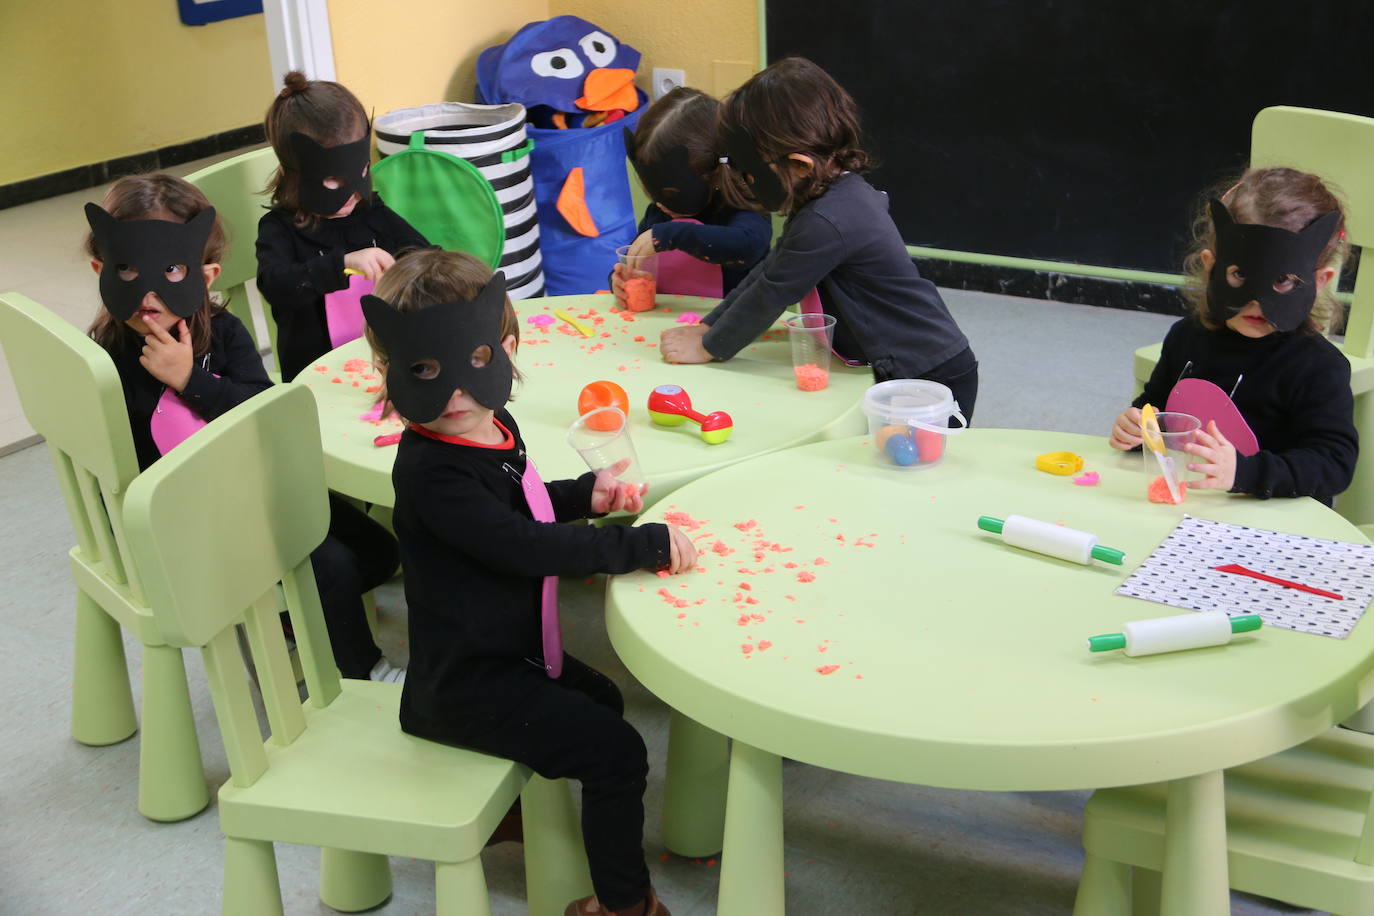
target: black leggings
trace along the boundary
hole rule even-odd
[[[367,622],[362,596],[387,581],[395,572],[400,561],[396,539],[382,526],[346,500],[330,493],[331,516],[328,536],[310,555],[336,665],[345,678],[366,679],[381,655]]]
[[[525,693],[495,728],[459,743],[463,746],[522,763],[547,779],[570,778],[582,783],[582,830],[594,889],[603,908],[612,910],[630,907],[646,899],[650,881],[642,846],[644,814],[643,801],[648,771],[647,752],[641,736],[623,716],[624,703],[618,688],[608,678],[571,656],[565,655],[562,676],[554,681],[532,665],[517,674],[509,694]]]

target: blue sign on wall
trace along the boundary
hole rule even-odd
[[[193,26],[204,25],[213,22],[237,17],[263,13],[263,0],[177,0],[181,20],[183,24]]]

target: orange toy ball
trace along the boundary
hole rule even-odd
[[[629,403],[627,394],[621,386],[611,381],[601,380],[586,384],[579,394],[577,409],[580,416],[602,407],[617,407],[628,417],[629,411]],[[615,415],[607,415],[595,419],[587,425],[602,432],[617,429]]]

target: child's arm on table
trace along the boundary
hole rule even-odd
[[[475,479],[453,468],[432,475],[416,503],[422,523],[439,539],[493,569],[507,574],[534,577],[550,575],[582,576],[600,573],[620,574],[643,568],[655,569],[672,565],[673,543],[668,526],[660,524],[597,527],[536,522],[515,511]]]
[[[729,359],[767,330],[787,307],[798,302],[845,259],[843,240],[830,221],[813,215],[808,218],[795,218],[768,256],[698,325],[666,330],[661,336],[661,351],[665,362],[699,363]]]

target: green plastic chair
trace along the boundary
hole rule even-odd
[[[1352,245],[1363,247],[1374,243],[1374,118],[1298,107],[1279,106],[1262,109],[1256,116],[1252,127],[1251,164],[1257,166],[1287,166],[1315,173],[1336,186],[1348,204],[1347,235]],[[1374,441],[1374,275],[1374,271],[1363,271],[1358,275],[1341,348],[1351,362],[1351,384],[1355,399],[1355,423],[1363,442]],[[1351,487],[1336,500],[1336,510],[1356,525],[1374,523],[1374,460],[1360,460]],[[1135,394],[1139,395],[1160,357],[1160,343],[1138,349],[1134,355]]]
[[[1374,913],[1374,737],[1358,732],[1334,729],[1298,747],[1225,772],[1227,864],[1231,888],[1342,916]],[[1098,790],[1086,806],[1083,838],[1086,855],[1074,916],[1140,916],[1158,912],[1164,842],[1166,787],[1161,785]]]
[[[168,644],[145,603],[143,586],[129,563],[121,510],[128,486],[139,474],[120,380],[108,353],[68,322],[19,293],[0,294],[0,336],[27,421],[47,440],[77,542],[68,557],[77,595],[71,734],[81,744],[100,746],[122,742],[137,730],[121,632],[124,627],[143,643],[143,679],[138,808],[143,815],[155,821],[180,821],[201,811],[209,801],[181,651]]]
[[[173,645],[200,647],[232,775],[217,796],[225,840],[224,914],[280,914],[282,907],[273,842],[321,846],[320,899],[335,910],[357,911],[377,906],[391,894],[388,854],[435,861],[437,913],[466,916],[490,913],[479,853],[508,808],[523,791],[527,885],[531,914],[558,914],[569,900],[591,892],[579,829],[565,782],[545,782],[513,762],[408,736],[397,725],[401,689],[395,684],[341,679],[334,664],[308,556],[328,530],[328,511],[316,404],[307,387],[293,384],[275,387],[236,407],[146,471],[130,488],[123,507],[130,545],[155,617]],[[246,625],[270,733],[263,741],[235,632],[238,621]],[[309,697],[302,704],[291,672],[278,611],[282,595],[291,616]],[[232,480],[233,486],[206,486],[216,480]]]
[[[186,180],[200,189],[216,209],[229,237],[228,251],[222,262],[222,271],[212,289],[228,295],[228,307],[245,325],[262,351],[262,341],[258,341],[246,284],[257,276],[257,262],[255,248],[259,222],[268,199],[262,193],[277,169],[278,161],[273,150],[269,147],[239,155],[188,175]],[[277,326],[265,301],[262,311],[270,339],[269,344],[273,353],[277,353]],[[279,373],[273,372],[273,381],[280,381]]]

